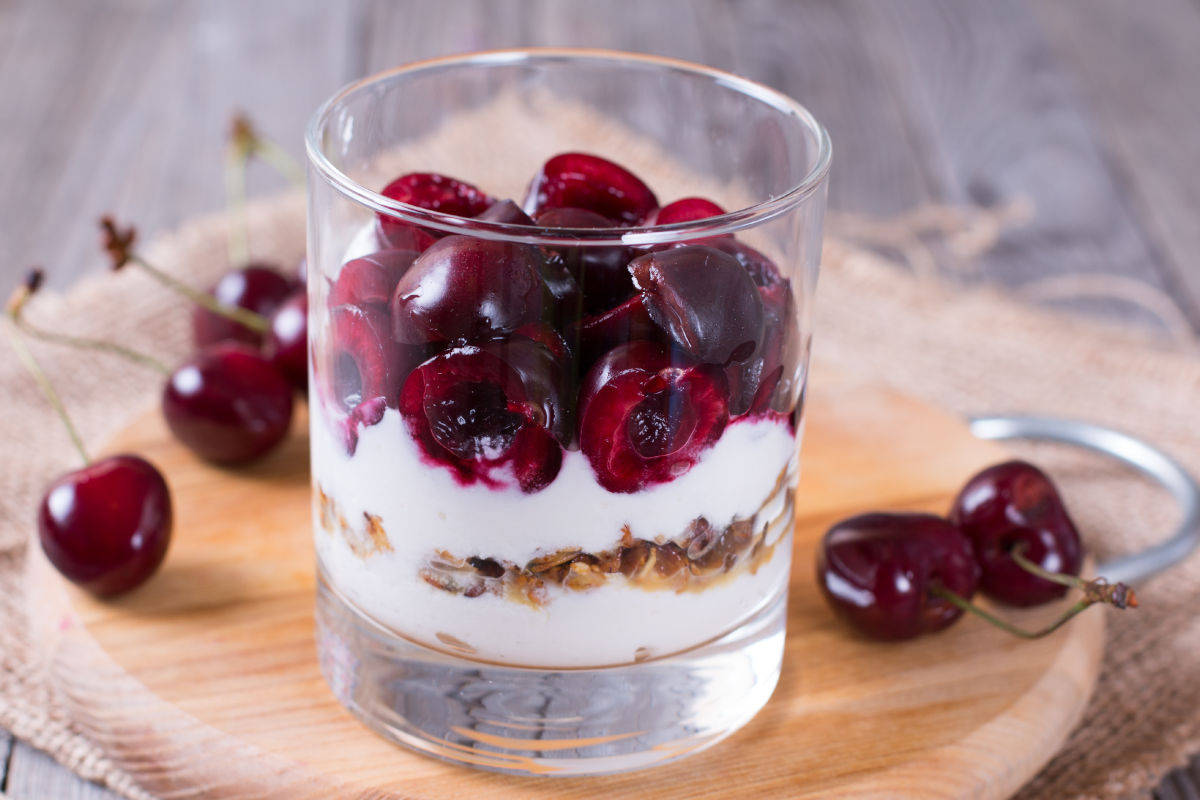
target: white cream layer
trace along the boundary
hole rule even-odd
[[[392,549],[360,557],[340,537],[315,526],[317,554],[332,586],[373,618],[411,638],[440,647],[438,633],[469,644],[479,659],[544,666],[595,666],[632,661],[639,648],[654,655],[668,654],[707,641],[734,627],[760,606],[787,579],[791,540],[753,573],[740,572],[699,592],[650,591],[630,587],[619,577],[584,593],[553,588],[548,603],[537,609],[490,593],[473,599],[431,587],[417,573],[439,549],[460,557],[480,555],[523,564],[537,556],[574,546],[593,553],[617,547],[627,524],[634,538],[667,540],[678,537],[700,515],[716,527],[755,514],[774,488],[781,471],[792,466],[796,442],[785,423],[773,419],[734,423],[690,471],[668,483],[630,494],[611,494],[596,482],[589,463],[580,452],[565,452],[561,472],[547,488],[533,494],[458,484],[448,469],[425,462],[396,410],[388,410],[381,422],[361,431],[355,456],[349,457],[330,433],[318,409],[312,415],[313,479],[351,524],[362,527],[365,511],[380,518]],[[758,517],[756,530],[780,512],[782,496]],[[791,528],[783,524],[772,540]]]

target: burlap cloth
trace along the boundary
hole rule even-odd
[[[1146,329],[1105,325],[1080,317],[1036,309],[990,290],[954,288],[922,276],[923,271],[837,236],[874,239],[904,250],[915,263],[931,252],[970,257],[999,233],[999,216],[934,209],[890,225],[866,227],[859,221],[831,218],[816,306],[815,380],[826,367],[893,386],[963,414],[1022,412],[1076,417],[1124,429],[1159,445],[1200,474],[1200,362],[1194,344],[1156,337]],[[41,612],[29,589],[28,560],[36,504],[47,479],[76,463],[64,433],[8,350],[0,347],[0,380],[6,401],[0,429],[5,464],[0,480],[0,726],[49,753],[75,772],[132,797],[207,797],[205,788],[189,784],[188,758],[159,759],[155,740],[102,728],[79,712],[79,698],[66,691],[42,658],[31,621]],[[1022,798],[1137,797],[1200,746],[1200,561],[1199,557],[1138,588],[1144,603],[1138,613],[1110,614],[1108,653],[1097,690],[1082,722],[1059,755],[1019,794]],[[188,352],[190,331],[184,303],[136,271],[103,275],[98,270],[67,294],[40,296],[32,317],[67,331],[119,339],[169,360]],[[1167,495],[1107,461],[1058,448],[1027,449],[1059,479],[1093,552],[1101,558],[1133,549],[1162,535],[1176,517]],[[158,376],[115,359],[34,346],[87,439],[101,443],[152,402],[161,384]],[[145,249],[151,260],[203,285],[227,268],[224,217],[196,221]],[[303,249],[303,199],[292,196],[251,206],[249,224],[254,250],[293,264]],[[935,236],[932,251],[921,249],[922,230]],[[196,747],[195,759],[212,751]]]

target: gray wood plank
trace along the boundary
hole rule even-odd
[[[0,180],[12,188],[0,202],[0,251],[47,264],[53,282],[63,285],[90,265],[98,267],[93,219],[108,209],[138,223],[147,235],[174,226],[193,215],[222,208],[224,201],[221,167],[224,133],[232,110],[245,108],[268,134],[280,140],[298,157],[302,152],[300,131],[315,105],[348,78],[349,37],[357,4],[329,4],[314,0],[265,0],[249,5],[232,0],[194,0],[173,4],[126,3],[97,4],[76,0],[64,5],[15,0],[3,26],[17,31],[4,53],[0,90]],[[252,174],[252,190],[270,190],[283,184],[261,168]],[[10,283],[26,264],[5,262],[0,271]]]
[[[13,748],[5,791],[12,800],[46,800],[50,798],[57,800],[119,800],[119,795],[79,778],[64,768],[43,752],[19,742]]]
[[[1167,268],[1172,292],[1194,321],[1200,322],[1200,189],[1197,173],[1200,169],[1200,88],[1200,5],[1191,0],[1150,0],[1133,7],[1120,0],[1067,0],[1063,2],[1033,4],[1034,12],[1063,61],[1071,67],[1072,75],[1095,119],[1119,175],[1119,190],[1153,240]]]
[[[801,3],[782,3],[771,0],[728,0],[722,4],[723,22],[735,35],[732,68],[736,72],[783,91],[807,106],[827,127],[834,142],[834,164],[830,176],[829,202],[832,209],[874,215],[892,215],[933,198],[909,134],[909,112],[898,100],[891,84],[887,51],[896,49],[898,43],[874,34],[869,26],[875,21],[855,4],[832,0]]]
[[[0,791],[6,786],[6,778],[13,742],[12,736],[6,731],[0,728]]]
[[[901,4],[862,4],[880,21],[872,30],[892,29],[907,45],[888,72],[922,142],[919,153],[937,197],[947,203],[996,203],[1026,197],[1034,203],[1035,214],[1030,224],[1008,231],[979,264],[983,275],[1017,285],[1055,275],[1083,273],[1129,276],[1167,291],[1157,254],[1128,205],[1119,179],[1109,168],[1094,126],[1025,2],[978,0],[926,0]],[[1115,61],[1138,60],[1137,50],[1110,54]],[[1101,304],[1109,312],[1131,311],[1126,304]]]

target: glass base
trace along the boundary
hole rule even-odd
[[[780,674],[786,621],[786,583],[744,624],[718,639],[685,652],[642,663],[607,668],[554,670],[503,666],[473,661],[442,653],[400,637],[367,617],[336,592],[320,575],[317,599],[317,645],[322,672],[337,698],[364,723],[388,739],[445,760],[505,773],[568,776],[623,772],[668,762],[711,746],[747,723],[768,701]]]

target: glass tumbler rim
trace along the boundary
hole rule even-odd
[[[826,179],[832,155],[829,134],[808,109],[785,94],[757,82],[718,69],[668,57],[603,49],[577,48],[521,48],[472,52],[417,61],[367,76],[342,87],[318,107],[310,119],[304,136],[308,163],[326,181],[348,198],[377,212],[441,232],[539,245],[641,245],[668,244],[733,233],[767,222],[795,208],[816,191]],[[340,105],[350,97],[380,83],[406,76],[458,67],[479,67],[563,61],[587,61],[659,67],[666,71],[708,78],[716,83],[758,101],[794,119],[816,140],[817,152],[810,171],[786,191],[752,205],[709,218],[663,225],[601,228],[552,228],[477,220],[429,210],[389,198],[360,184],[332,163],[321,147],[322,133]]]

